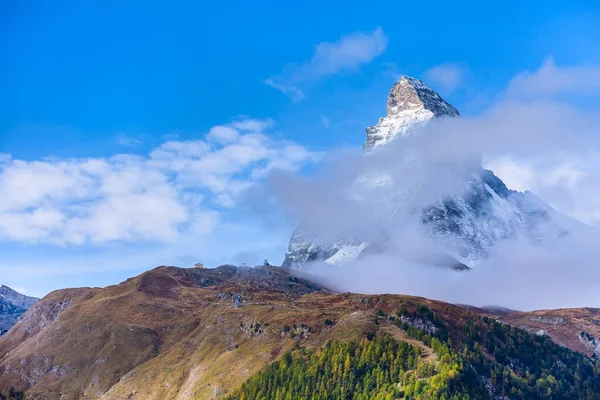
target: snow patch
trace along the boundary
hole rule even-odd
[[[368,243],[363,242],[358,245],[345,245],[340,248],[334,255],[325,260],[325,263],[332,265],[336,265],[357,259],[366,247]]]

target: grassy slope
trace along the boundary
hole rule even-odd
[[[380,331],[402,338],[403,332],[386,322],[375,323],[377,310],[393,315],[402,308],[415,309],[417,305],[426,305],[437,314],[449,328],[457,345],[461,340],[459,328],[473,313],[460,307],[416,297],[389,295],[332,294],[312,284],[289,276],[285,270],[270,268],[257,271],[237,270],[228,267],[211,270],[186,270],[169,267],[160,267],[117,285],[103,289],[76,289],[53,292],[26,314],[24,320],[0,339],[0,392],[6,392],[10,385],[26,391],[31,398],[58,399],[98,398],[109,399],[211,399],[229,393],[247,379],[296,346],[316,349],[330,339],[341,341],[355,340],[363,335]],[[245,294],[243,306],[234,310],[231,295],[236,292]],[[324,322],[328,319],[334,322],[333,327]]]
[[[532,333],[543,331],[555,342],[565,346],[571,349],[591,356],[594,352],[594,346],[580,339],[580,334],[583,332],[596,338],[597,342],[600,342],[600,310],[596,308],[578,308],[572,309],[542,310],[522,313],[516,312],[500,318],[503,322],[526,330]]]

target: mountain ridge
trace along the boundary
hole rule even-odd
[[[490,380],[488,368],[511,368],[513,374],[520,374],[519,369],[503,359],[495,360],[492,354],[504,352],[533,371],[534,366],[526,356],[529,346],[552,355],[562,362],[581,364],[583,374],[588,374],[591,363],[588,358],[551,343],[549,337],[508,329],[494,319],[508,320],[507,316],[498,317],[486,310],[469,309],[434,300],[405,295],[368,295],[333,292],[285,268],[263,266],[255,268],[229,266],[211,269],[158,267],[116,285],[103,288],[80,288],[54,291],[32,307],[10,332],[0,338],[0,393],[7,393],[11,386],[32,399],[201,399],[214,399],[230,395],[245,382],[296,349],[312,352],[326,347],[328,342],[345,343],[390,335],[396,340],[417,345],[422,363],[434,362],[431,337],[450,342],[459,354],[466,344],[474,353],[462,362],[474,363],[476,352],[482,351],[493,361],[486,367],[473,365],[486,383],[484,393],[500,393],[518,382],[506,383],[506,388]],[[520,344],[512,351],[505,342],[502,335],[507,335]],[[486,342],[483,336],[470,336],[475,325],[480,335],[501,335]],[[536,394],[538,389],[528,384],[520,388]],[[488,350],[479,350],[468,343],[486,344]],[[552,372],[571,380],[568,370]],[[481,390],[480,384],[473,380],[474,389]]]

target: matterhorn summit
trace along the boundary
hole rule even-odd
[[[561,225],[564,217],[531,193],[511,190],[491,171],[482,168],[478,160],[431,161],[427,147],[421,150],[421,157],[405,157],[402,152],[406,146],[398,146],[392,143],[409,137],[422,138],[419,131],[432,120],[459,117],[459,112],[438,94],[418,79],[404,76],[392,87],[387,100],[387,115],[366,129],[367,137],[364,147],[369,167],[358,174],[343,192],[340,203],[352,210],[346,218],[336,219],[332,216],[320,214],[319,223],[326,219],[325,230],[314,229],[312,221],[301,221],[290,241],[283,266],[299,269],[308,263],[341,264],[371,254],[386,253],[399,243],[401,247],[418,235],[426,239],[428,247],[409,261],[424,264],[433,264],[461,270],[476,266],[480,260],[487,258],[498,243],[508,239],[519,239],[533,245],[548,243],[567,234],[568,230]],[[360,214],[359,225],[348,228],[346,219],[356,221],[356,214]],[[446,188],[448,181],[456,182],[452,188]],[[338,207],[330,212],[339,214]],[[405,236],[398,240],[399,232]]]
[[[408,76],[402,76],[393,86],[388,96],[387,103],[387,117],[380,118],[377,124],[366,129],[367,135],[365,149],[381,146],[396,138],[405,136],[426,124],[431,118],[455,117],[459,116],[459,112],[451,105],[444,100],[441,96],[419,80]]]

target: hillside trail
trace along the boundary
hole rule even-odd
[[[390,322],[386,320],[385,324],[386,325],[382,327],[382,331],[388,334],[396,340],[406,342],[412,345],[418,346],[421,351],[421,355],[424,361],[437,365],[439,363],[439,359],[431,347],[425,345],[424,343],[412,338],[408,336],[407,332],[400,328],[394,325]],[[378,323],[382,324],[383,320]]]

